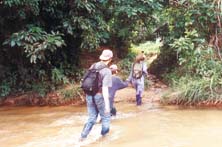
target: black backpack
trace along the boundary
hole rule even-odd
[[[95,63],[93,66],[93,68],[88,69],[88,70],[83,77],[81,84],[81,87],[85,93],[86,94],[94,96],[97,92],[98,93],[100,87],[99,86],[99,71],[107,67],[108,66],[103,66],[96,69],[95,67]]]

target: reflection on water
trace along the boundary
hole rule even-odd
[[[133,104],[117,104],[118,111],[116,117],[112,118],[111,131],[107,137],[103,138],[100,135],[101,125],[97,123],[86,140],[80,143],[78,141],[84,123],[88,117],[85,107],[76,107],[72,106],[56,107],[6,107],[0,108],[0,146],[7,147],[76,147],[80,146],[93,147],[132,147],[139,146],[143,147],[147,146],[152,147],[222,147],[222,142],[221,138],[222,134],[222,127],[221,123],[222,119],[222,111],[218,110],[190,110],[170,108],[169,107],[161,108],[159,106],[145,105],[137,107]]]

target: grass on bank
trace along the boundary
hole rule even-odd
[[[196,76],[185,75],[179,78],[174,78],[177,76],[173,75],[171,85],[170,84],[171,89],[162,97],[162,102],[166,104],[187,105],[208,105],[208,104],[212,105],[221,104],[222,102],[222,80],[221,78],[220,80],[218,76],[207,77],[209,78],[203,78]],[[217,75],[216,72],[215,75]]]

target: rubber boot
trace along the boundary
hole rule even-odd
[[[136,99],[137,105],[141,105],[142,103],[142,99],[140,95],[136,95]]]

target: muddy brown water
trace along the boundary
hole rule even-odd
[[[118,115],[114,118],[112,118],[111,126],[111,130],[108,136],[101,138],[100,133],[101,126],[98,122],[94,127],[85,141],[81,142],[78,141],[84,123],[87,119],[86,106],[79,107],[73,106],[51,107],[4,107],[0,108],[0,146],[3,147],[77,147],[81,146],[92,147],[171,147],[222,147],[222,111],[215,109],[208,110],[204,109],[179,109],[175,107],[165,107],[155,104],[145,104],[140,107],[136,107],[134,103],[130,102],[117,103]]]

